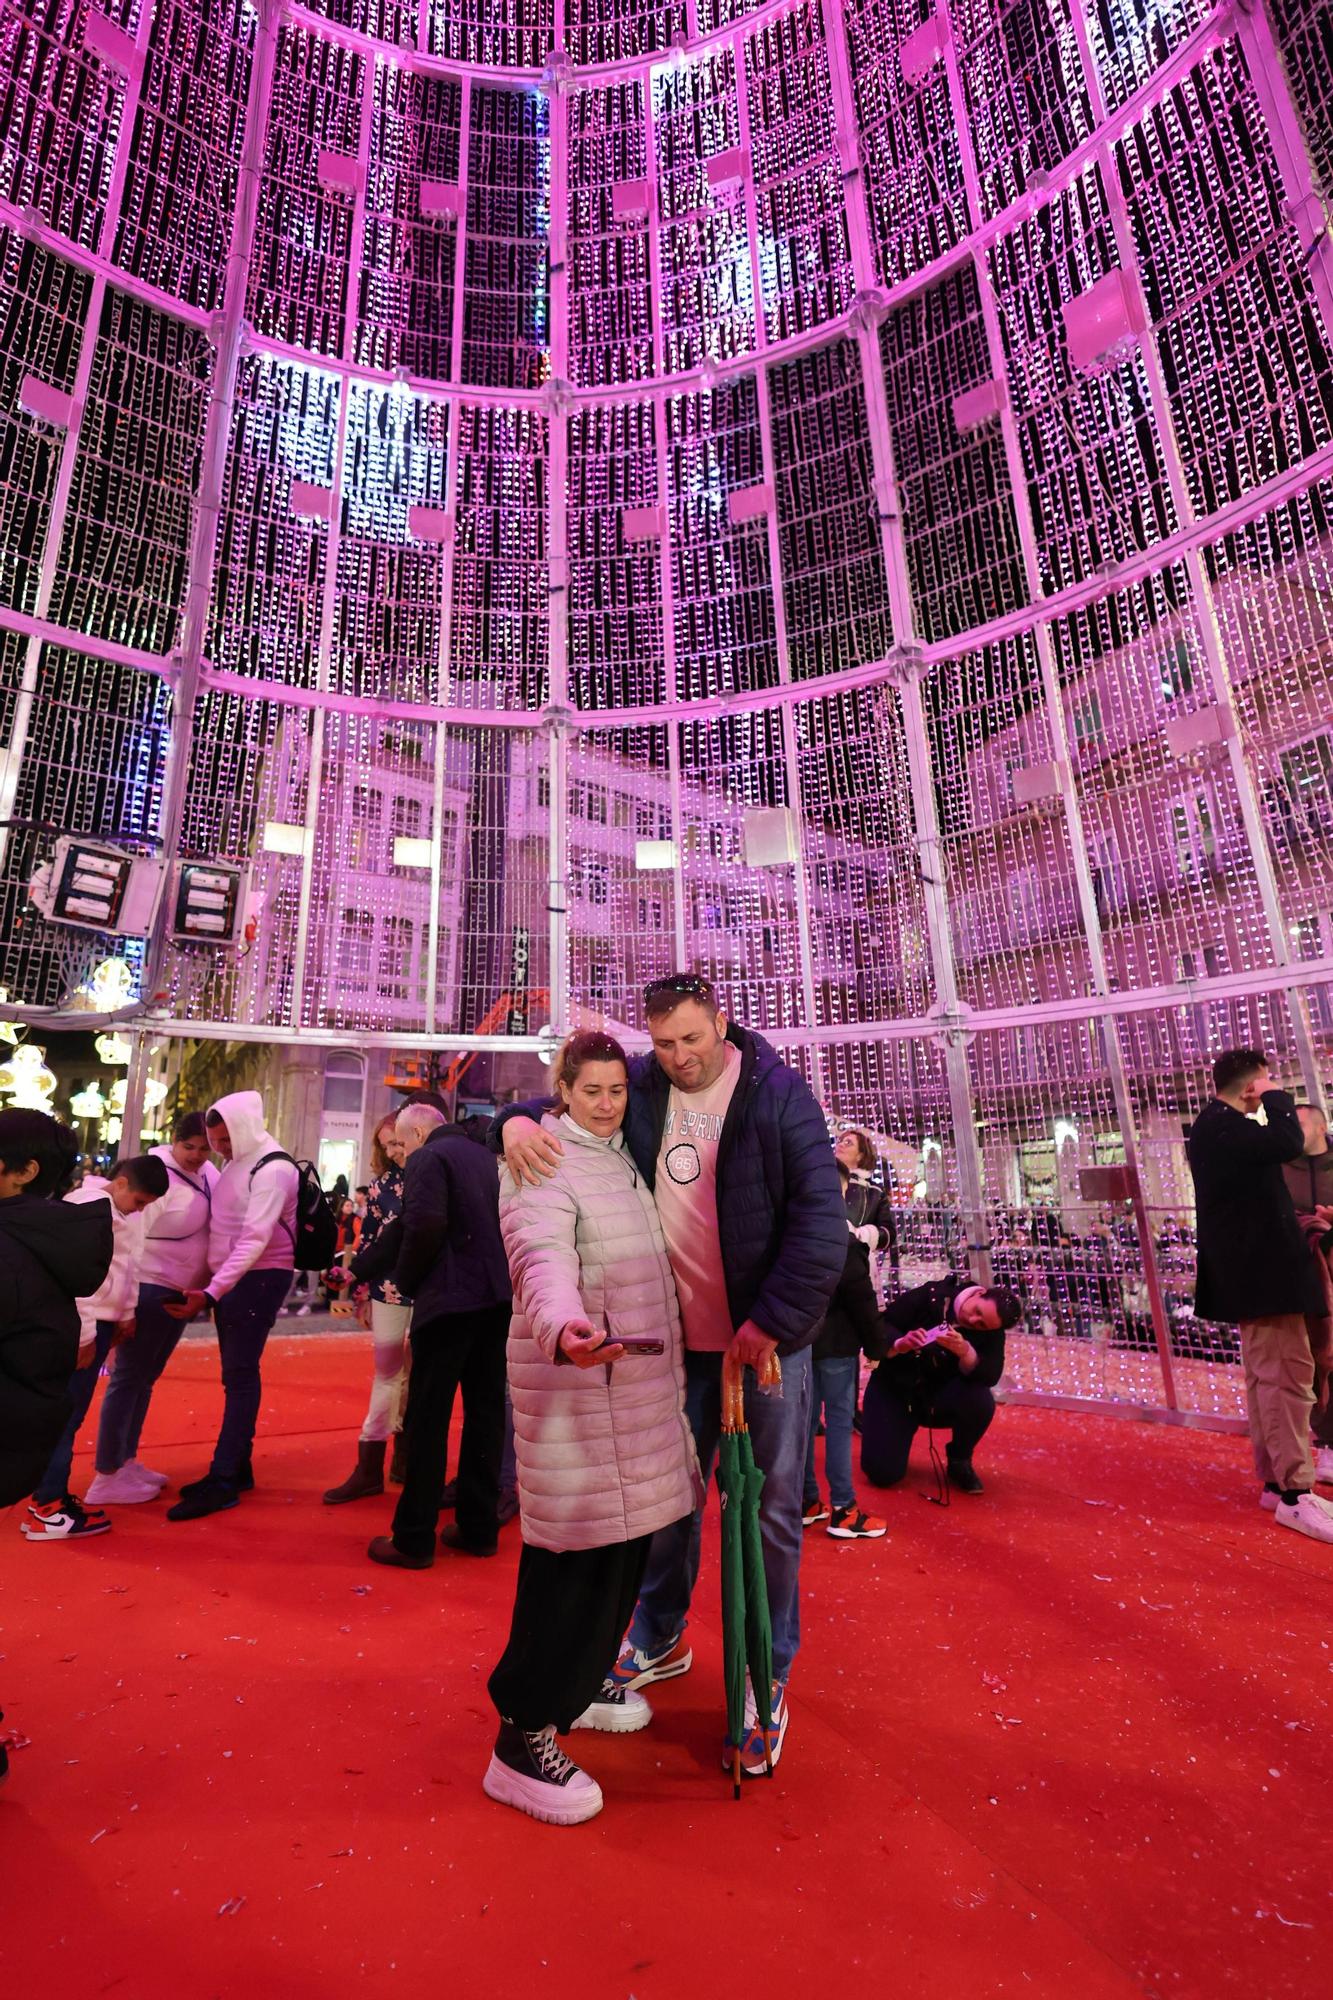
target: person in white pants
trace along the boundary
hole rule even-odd
[[[408,1336],[413,1306],[393,1285],[403,1201],[403,1148],[396,1135],[396,1110],[380,1121],[372,1140],[372,1178],[360,1243],[347,1271],[351,1279],[369,1282],[374,1373],[369,1404],[358,1442],[357,1464],[347,1479],[323,1494],[325,1504],[336,1505],[384,1493],[386,1449],[391,1438],[395,1446],[389,1477],[401,1483],[401,1436],[409,1368]]]

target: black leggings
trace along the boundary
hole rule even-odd
[[[990,1389],[961,1376],[941,1385],[928,1399],[910,1403],[880,1386],[878,1370],[871,1378],[864,1397],[862,1416],[861,1463],[863,1475],[871,1484],[882,1487],[896,1484],[906,1473],[912,1441],[919,1426],[950,1430],[948,1457],[968,1459],[992,1422],[996,1405]]]
[[[551,1725],[564,1732],[595,1698],[615,1659],[638,1598],[652,1537],[645,1536],[626,1542],[583,1550],[555,1552],[524,1544],[521,1551],[509,1643],[489,1680],[488,1691],[501,1717],[532,1733]]]

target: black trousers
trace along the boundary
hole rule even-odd
[[[585,1550],[554,1552],[523,1544],[508,1644],[487,1685],[500,1716],[533,1733],[552,1724],[563,1733],[594,1699],[615,1660],[636,1603],[653,1537],[647,1537]]]
[[[867,1385],[862,1410],[861,1461],[863,1475],[874,1486],[890,1486],[901,1480],[906,1473],[912,1440],[920,1426],[950,1430],[948,1457],[968,1459],[991,1424],[996,1407],[991,1390],[960,1375],[943,1384],[928,1397],[910,1403],[881,1385],[878,1370]]]
[[[506,1342],[511,1310],[508,1304],[471,1313],[443,1315],[412,1327],[410,1335],[412,1362],[404,1424],[406,1467],[402,1493],[393,1519],[392,1540],[402,1554],[432,1555],[447,1464],[448,1441],[455,1394],[462,1390],[463,1418],[455,1512],[459,1532],[469,1541],[484,1545],[496,1541],[500,1463],[503,1446]]]

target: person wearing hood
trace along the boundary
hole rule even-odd
[[[102,1406],[95,1458],[96,1476],[86,1495],[91,1505],[138,1504],[155,1499],[168,1482],[167,1475],[145,1467],[136,1455],[154,1387],[183,1334],[183,1322],[164,1309],[207,1281],[212,1190],[219,1173],[209,1160],[204,1114],[196,1109],[178,1116],[170,1143],[153,1148],[151,1156],[161,1161],[168,1179],[167,1192],[146,1215],[133,1339],[118,1345]]]
[[[211,1305],[214,1309],[224,1392],[223,1418],[209,1470],[202,1479],[185,1484],[166,1518],[176,1521],[198,1518],[236,1506],[241,1492],[253,1488],[251,1456],[262,1391],[260,1367],[264,1347],[293,1280],[299,1184],[298,1166],[265,1128],[260,1093],[243,1090],[220,1099],[206,1112],[205,1125],[210,1149],[225,1162],[212,1191],[207,1262],[212,1274],[202,1288],[191,1287],[179,1304],[167,1304],[163,1311],[184,1323]]]
[[[68,1186],[79,1154],[75,1133],[44,1112],[14,1107],[0,1110],[0,1508],[29,1497],[40,1479],[69,1416],[68,1388],[78,1362],[80,1335],[79,1295],[92,1297],[106,1278],[114,1250],[110,1203],[101,1201],[70,1210],[57,1200]]]
[[[146,1211],[167,1192],[167,1174],[161,1162],[147,1155],[117,1162],[106,1179],[90,1173],[64,1200],[67,1207],[107,1203],[113,1228],[113,1254],[106,1275],[92,1293],[78,1295],[79,1339],[77,1366],[69,1381],[69,1418],[35,1490],[30,1520],[23,1523],[23,1533],[31,1540],[61,1540],[71,1538],[70,1483],[74,1442],[95,1394],[97,1380],[114,1343],[133,1337]],[[110,1525],[102,1515],[100,1523],[103,1532]]]

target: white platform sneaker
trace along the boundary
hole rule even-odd
[[[489,1768],[482,1781],[487,1796],[551,1825],[581,1824],[601,1811],[604,1799],[599,1785],[564,1753],[556,1742],[553,1726],[538,1732],[524,1732],[511,1722],[501,1722]]]
[[[607,1676],[598,1695],[585,1711],[573,1721],[572,1729],[589,1729],[609,1733],[632,1733],[647,1726],[652,1720],[652,1707],[642,1694],[622,1686],[611,1676]]]

